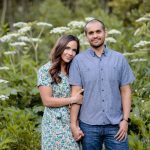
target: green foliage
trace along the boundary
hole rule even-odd
[[[144,14],[149,12],[150,10],[150,5],[149,0],[143,0],[145,1],[139,0],[131,0],[133,1],[129,0],[110,0],[112,1],[108,2],[108,6],[112,8],[112,12],[113,14],[118,16],[119,19],[123,20],[125,26],[128,26],[133,25],[134,27],[134,23],[133,20],[135,20],[140,17],[138,16],[143,16]]]
[[[39,20],[39,21],[41,20],[46,22],[50,22],[55,26],[66,25],[72,17],[71,10],[70,12],[69,8],[65,7],[61,2],[62,1],[58,0],[54,2],[53,0],[45,0],[43,1],[39,4],[35,4],[34,8],[31,7],[30,9],[33,9],[29,12],[31,12],[31,18],[33,18],[35,20]],[[63,18],[63,22],[62,20],[61,18]],[[40,4],[40,8],[39,6]]]
[[[2,108],[1,106],[0,111],[0,121],[1,119],[0,127],[1,131],[0,129],[0,149],[12,149],[10,150],[20,149],[24,150],[31,149],[36,150],[40,149],[40,143],[39,124],[40,126],[39,117],[30,109],[26,109],[22,110],[15,107]]]
[[[106,25],[108,32],[114,29],[121,32],[118,34],[108,34],[108,38],[112,38],[107,41],[107,45],[111,48],[121,52],[126,56],[131,66],[136,77],[136,81],[132,84],[133,93],[132,102],[131,123],[129,127],[129,142],[131,150],[149,150],[150,148],[149,142],[150,136],[150,110],[149,112],[150,104],[150,61],[149,63],[150,56],[149,45],[150,26],[149,5],[148,0],[144,1],[131,0],[111,1],[107,2],[102,0],[101,2],[97,0],[86,1],[84,0],[71,1],[69,0],[61,2],[61,0],[54,1],[50,0],[39,1],[31,1],[35,4],[32,6],[29,0],[27,6],[31,6],[27,9],[29,12],[27,17],[22,18],[22,14],[17,13],[22,10],[17,7],[15,15],[15,20],[31,20],[31,22],[27,22],[25,26],[19,27],[13,27],[13,31],[10,31],[9,26],[6,24],[0,27],[0,74],[0,79],[4,80],[0,82],[0,149],[9,149],[13,150],[18,149],[40,149],[40,127],[41,117],[43,113],[43,108],[38,90],[36,84],[37,77],[36,76],[38,68],[49,60],[49,53],[57,38],[66,33],[76,35],[80,38],[82,51],[88,46],[83,33],[83,25],[88,17],[95,17],[103,21]],[[11,37],[8,41],[2,42],[1,39],[8,33],[8,37],[13,33],[17,34],[24,27],[29,27],[31,29],[16,36]],[[29,41],[23,41],[26,45],[10,45],[20,41],[19,38],[24,35]],[[59,27],[58,32],[54,33],[55,26],[63,26],[69,28],[69,30],[62,31]],[[48,26],[46,25],[38,26],[39,20],[52,23],[53,27]],[[72,20],[78,23],[74,26],[69,26]],[[141,18],[146,18],[146,21],[141,20]]]
[[[0,37],[4,35],[9,31],[8,24],[3,24],[5,25],[0,26]]]

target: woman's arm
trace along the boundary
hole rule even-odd
[[[80,93],[84,91],[82,90],[81,90],[74,96],[66,98],[62,98],[64,97],[60,98],[52,97],[52,88],[47,86],[39,86],[40,95],[42,99],[42,101],[44,105],[44,106],[51,107],[60,107],[76,103],[82,103],[82,99],[83,97]]]

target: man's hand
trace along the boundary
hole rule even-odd
[[[128,128],[128,122],[124,120],[122,120],[119,125],[119,130],[115,136],[116,140],[120,141],[124,139],[125,137],[126,139]]]
[[[73,137],[75,140],[75,141],[79,141],[84,135],[84,134],[80,128],[79,126],[71,126],[71,129]]]

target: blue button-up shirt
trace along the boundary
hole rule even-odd
[[[80,120],[85,123],[92,125],[120,124],[119,123],[122,118],[122,109],[120,89],[121,86],[126,85],[132,82],[135,78],[129,65],[127,61],[124,56],[120,53],[112,50],[106,47],[105,48],[103,54],[99,58],[92,49],[88,49],[88,50],[77,55],[74,59],[71,65],[69,75],[69,79],[70,85],[76,85],[82,87],[84,90],[84,98],[83,103],[80,110]]]

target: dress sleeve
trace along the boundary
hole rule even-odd
[[[49,74],[49,69],[48,69],[43,66],[38,70],[37,77],[37,84],[38,88],[40,86],[51,86],[51,84],[52,80],[50,75]]]

